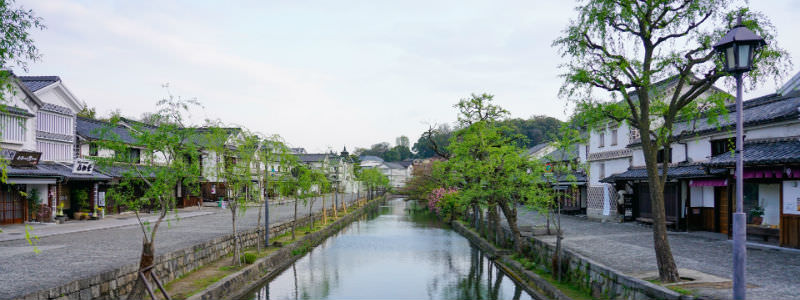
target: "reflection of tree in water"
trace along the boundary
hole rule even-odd
[[[495,263],[483,255],[478,249],[471,247],[470,260],[470,267],[466,274],[455,274],[459,279],[442,288],[440,293],[431,292],[439,287],[428,286],[428,297],[446,299],[508,299],[510,295],[504,294],[501,288],[504,282],[506,276],[495,264]],[[511,299],[518,300],[523,296],[521,288],[512,281],[510,283],[514,285],[514,293]],[[442,277],[437,279],[437,281],[447,282],[447,277],[452,278],[454,273],[439,275]],[[452,267],[451,272],[458,272],[461,270]],[[530,299],[529,295],[525,294],[525,299]]]

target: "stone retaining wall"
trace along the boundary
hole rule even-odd
[[[600,263],[594,261],[582,255],[562,247],[562,268],[567,271],[565,275],[568,281],[589,292],[594,299],[671,299],[690,300],[695,298],[689,295],[684,295],[664,287],[633,277],[625,275]],[[542,266],[547,266],[547,270],[552,268],[552,259],[556,246],[539,239],[535,237],[523,237],[522,246],[522,254]],[[524,269],[521,264],[507,256],[500,256],[500,259],[519,274],[529,276],[531,281],[540,285],[539,289],[545,291],[549,298],[561,299],[565,296],[547,292],[549,285],[536,280],[537,275]],[[513,233],[507,228],[503,227],[497,244],[507,248],[513,248]],[[456,229],[467,236],[463,231],[468,231],[477,234],[458,222],[453,222]],[[487,244],[496,249],[495,247],[479,237],[483,244]],[[501,255],[506,254],[499,250],[493,250]]]
[[[138,273],[139,261],[135,263],[126,265],[118,269],[76,280],[61,286],[34,292],[15,299],[21,300],[36,299],[61,299],[68,300],[118,299],[127,294],[132,288]],[[233,252],[232,235],[225,235],[188,248],[167,253],[155,258],[155,270],[164,284],[209,263],[213,262]],[[254,247],[263,240],[263,227],[240,231],[239,233],[243,248]],[[276,236],[290,231],[294,220],[270,225],[270,236]],[[306,225],[312,220],[308,216],[298,220],[298,228]],[[321,212],[314,215],[314,220],[320,220],[322,216]]]

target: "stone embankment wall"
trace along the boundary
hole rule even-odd
[[[584,256],[562,247],[562,270],[566,270],[565,276],[569,282],[574,284],[586,291],[595,299],[675,299],[690,300],[695,298],[689,295],[684,295],[669,289],[634,277],[628,276]],[[550,299],[570,299],[536,274],[527,270],[518,262],[510,257],[511,251],[498,248],[481,237],[478,233],[458,222],[453,222],[453,228],[507,267],[513,270],[516,274],[532,284],[537,293],[543,294]],[[522,255],[541,265],[552,269],[552,260],[556,246],[535,237],[524,237],[521,245]],[[504,226],[496,244],[506,248],[513,248],[513,233]]]
[[[275,276],[309,251],[369,211],[377,206],[382,199],[376,198],[357,210],[337,220],[324,229],[304,236],[291,244],[287,245],[265,257],[258,260],[245,268],[214,283],[204,290],[186,299],[188,300],[237,299],[245,295],[253,289],[263,285],[264,280],[269,280]]]
[[[22,300],[33,299],[63,299],[67,300],[120,299],[131,290],[136,279],[139,265],[138,261],[135,263],[126,265],[118,269],[76,280],[64,285],[34,292],[16,299]],[[155,258],[155,270],[164,284],[209,263],[213,262],[233,252],[233,235],[225,235],[185,249],[170,252]],[[263,241],[263,227],[238,232],[244,248],[253,247]],[[270,226],[270,236],[276,236],[291,231],[293,220],[279,223]],[[298,228],[306,225],[311,221],[310,216],[298,220]],[[314,215],[314,220],[320,220],[322,216],[321,212]]]

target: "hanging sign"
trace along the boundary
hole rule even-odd
[[[74,160],[72,173],[75,174],[92,174],[94,166],[94,162],[90,160],[82,159],[76,159]]]
[[[39,160],[41,156],[41,152],[25,151],[17,151],[14,155],[10,163],[11,166],[20,167],[29,167],[38,165]]]

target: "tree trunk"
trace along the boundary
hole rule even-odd
[[[665,188],[658,182],[655,183],[651,180],[649,185],[651,190],[651,194],[653,222],[654,247],[659,271],[660,280],[665,283],[675,282],[679,281],[679,276],[676,264],[672,255],[667,234],[665,209],[663,189]]]
[[[262,228],[261,224],[262,214],[262,208],[263,207],[259,206],[258,213],[258,220],[256,229],[257,231],[261,228]],[[259,236],[257,239],[257,252],[261,253],[261,235],[259,235]],[[266,200],[265,203],[266,205]]]
[[[323,221],[323,225],[326,225],[327,223],[327,212],[325,200],[326,199],[325,194],[322,194],[322,205]]]
[[[498,234],[497,228],[498,220],[497,222],[498,217],[497,215],[496,204],[490,203],[488,206],[488,220],[487,225],[489,229],[489,239],[497,246]]]
[[[334,218],[338,218],[338,209],[337,204],[338,200],[338,196],[335,192],[334,194],[333,209],[334,214]]]
[[[511,210],[507,202],[501,202],[500,206],[505,216],[511,230],[513,234],[514,242],[514,249],[519,253],[521,253],[521,234],[517,223],[517,219],[516,210]]]
[[[312,211],[313,205],[313,197],[310,201],[309,199],[308,207],[309,205],[308,211],[309,213],[310,223],[308,232],[312,232],[314,227],[314,216]]]
[[[296,199],[295,197],[294,208],[294,220],[292,223],[292,231],[291,229],[292,240],[294,241],[296,237],[295,232],[298,219],[297,218],[297,208],[299,199]]]
[[[142,252],[140,258],[140,265],[139,270],[146,268],[153,265],[154,259],[154,242],[148,242],[147,237],[143,237]],[[137,279],[131,291],[128,295],[127,299],[143,299],[147,296],[147,292],[144,283],[137,275]],[[144,272],[145,278],[149,279],[151,270],[147,270],[149,271]]]
[[[654,247],[659,273],[660,280],[664,283],[678,282],[679,278],[677,267],[671,252],[667,234],[664,194],[664,184],[659,173],[657,161],[657,155],[658,147],[647,134],[642,134],[642,146],[646,162],[646,166],[648,177],[648,184],[650,193],[653,222],[653,229]],[[640,127],[648,130],[642,133],[649,132],[649,123],[640,125]],[[669,154],[666,150],[664,154]],[[666,172],[665,168],[662,172]]]
[[[240,253],[237,231],[236,224],[236,211],[235,209],[231,209],[233,238],[233,258],[232,265],[239,265],[241,264]]]

